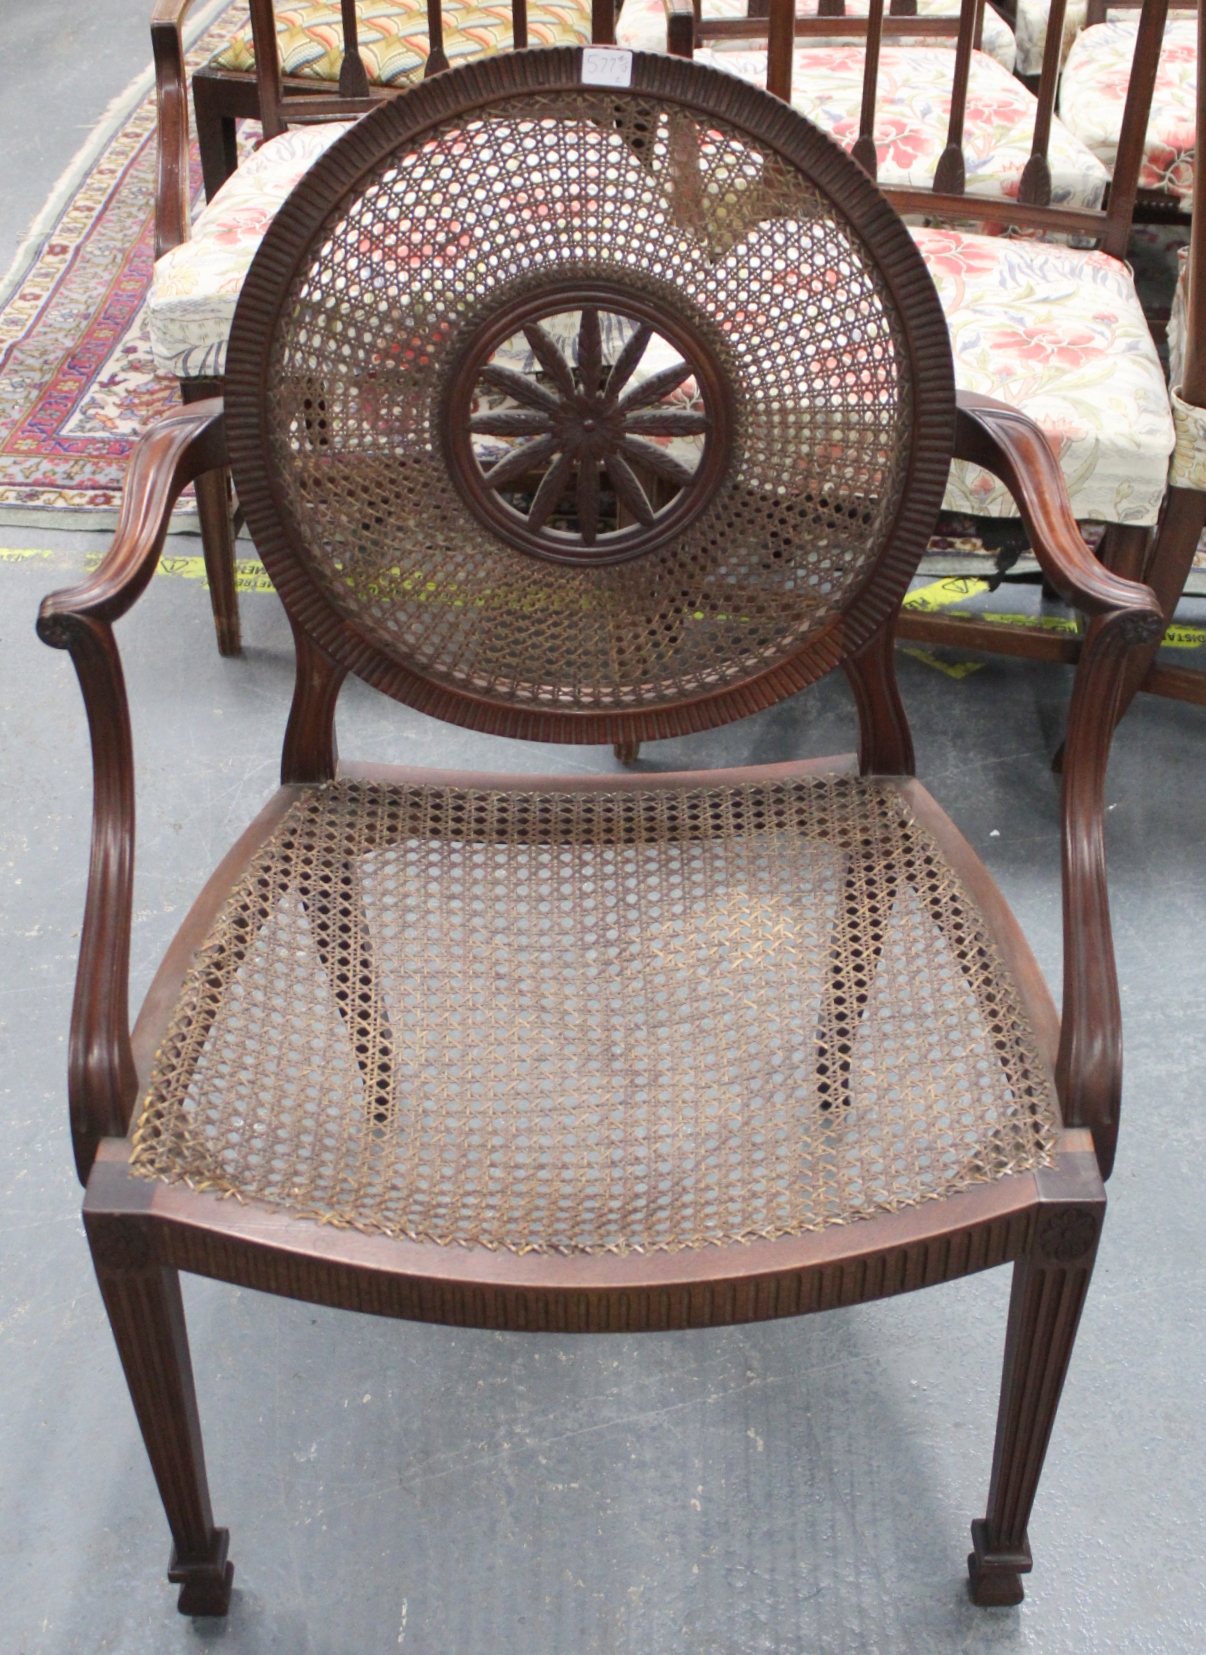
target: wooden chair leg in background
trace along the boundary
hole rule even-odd
[[[235,535],[229,470],[223,468],[197,478],[194,483],[202,545],[219,652],[223,657],[241,654],[241,632],[235,575]],[[224,394],[221,380],[210,378],[180,379],[181,398],[186,404]]]
[[[1093,1266],[1105,1202],[1102,1196],[1069,1204],[1075,1183],[1063,1168],[1037,1174],[1040,1182],[1065,1196],[1038,1207],[1030,1250],[1015,1261],[995,1448],[986,1516],[972,1523],[973,1550],[967,1560],[972,1600],[981,1607],[1015,1605],[1024,1599],[1022,1575],[1032,1569],[1027,1527]],[[1060,1158],[1072,1162],[1093,1158],[1090,1153]]]
[[[1170,489],[1152,551],[1141,578],[1154,590],[1167,624],[1171,623],[1188,577],[1206,520],[1206,494],[1193,489],[1175,487]],[[1160,646],[1156,644],[1132,651],[1119,703],[1118,720],[1122,718],[1156,660]],[[1129,568],[1118,572],[1130,574]]]
[[[198,75],[192,81],[193,100],[198,143],[206,201],[211,201],[219,189],[237,169],[237,140],[235,116],[224,110],[215,94],[220,94],[222,86],[216,86],[204,76]]]
[[[229,472],[226,468],[199,476],[194,483],[204,558],[219,652],[223,656],[236,656],[241,653],[241,629],[235,575],[235,539],[232,519]]]
[[[183,1614],[214,1616],[228,1612],[234,1569],[227,1559],[228,1531],[213,1524],[178,1272],[157,1263],[150,1224],[132,1214],[91,1214],[87,1227],[95,1269],[137,1417],[174,1541],[167,1578],[180,1587],[178,1607]]]

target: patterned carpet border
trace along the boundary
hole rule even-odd
[[[58,184],[30,231],[0,292],[0,523],[100,529],[114,526],[128,457],[138,434],[179,401],[176,383],[156,373],[146,332],[145,305],[154,259],[155,97],[150,74],[142,76],[113,105]],[[230,0],[226,7],[208,7],[202,34],[188,53],[189,69],[208,60],[246,16],[245,0]],[[200,197],[200,174],[194,143],[193,166],[194,200]],[[190,502],[177,515],[195,523]]]

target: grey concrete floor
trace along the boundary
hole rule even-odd
[[[0,1222],[0,1517],[5,1535],[0,1651],[20,1655],[225,1650],[293,1655],[485,1655],[485,1651],[853,1655],[885,1652],[1200,1653],[1206,1645],[1206,1476],[1203,1472],[1206,1230],[1196,1173],[1206,1150],[1202,1107],[1203,714],[1144,697],[1121,729],[1109,779],[1109,841],[1128,1050],[1123,1138],[1103,1247],[1031,1528],[1036,1567],[1020,1610],[979,1611],[965,1597],[966,1526],[985,1501],[1008,1283],[1002,1271],[898,1301],[782,1324],[672,1336],[547,1338],[444,1330],[356,1318],[191,1280],[185,1286],[217,1517],[231,1526],[237,1590],[228,1623],[181,1620],[166,1582],[167,1533],[89,1268],[66,1130],[64,1053],[86,864],[90,800],[86,733],[69,661],[33,637],[36,599],[81,566],[88,538],[7,531],[5,544],[43,547],[47,556],[0,564],[0,625],[5,794],[0,889],[5,947]],[[205,874],[273,786],[292,676],[287,626],[273,595],[244,597],[247,652],[235,662],[217,658],[202,586],[160,575],[122,628],[140,769],[140,836],[133,975],[136,999]],[[1002,883],[1054,983],[1060,963],[1057,789],[1048,767],[1069,695],[1067,670],[993,659],[959,680],[904,656],[901,673],[924,777]],[[346,755],[519,769],[611,769],[608,751],[533,748],[450,731],[353,685],[340,704],[340,744]],[[651,769],[848,750],[855,726],[845,684],[834,678],[776,710],[709,736],[645,749]]]
[[[217,1519],[231,1526],[237,1590],[228,1623],[181,1620],[163,1576],[169,1541],[86,1256],[66,1129],[65,1046],[86,865],[91,790],[85,726],[69,662],[33,637],[37,598],[78,571],[96,538],[2,529],[0,541],[47,555],[0,563],[0,929],[6,956],[0,987],[0,1655],[161,1655],[219,1647],[239,1655],[580,1655],[753,1655],[1201,1654],[1206,1648],[1206,1320],[1202,1308],[1206,1229],[1196,1170],[1206,1159],[1202,1094],[1205,714],[1142,698],[1121,730],[1110,775],[1109,848],[1127,1043],[1124,1131],[1102,1252],[1030,1532],[1037,1566],[1020,1610],[976,1611],[964,1593],[967,1521],[984,1509],[1008,1284],[1002,1271],[907,1299],[795,1322],[718,1332],[636,1338],[527,1338],[369,1321],[190,1280],[186,1292]],[[122,629],[140,768],[139,862],[133,968],[134,1003],[207,872],[273,786],[292,675],[288,631],[274,596],[245,597],[245,656],[219,661],[201,587],[160,576]],[[1057,790],[1047,766],[1067,708],[1067,671],[996,659],[961,679],[909,656],[900,663],[923,775],[1004,887],[1054,984],[1060,964]],[[6,71],[0,102],[0,269],[92,121],[146,60],[146,0],[4,0]],[[347,755],[522,769],[612,768],[608,752],[539,749],[451,732],[352,685],[340,705],[340,741]],[[829,679],[809,696],[707,738],[646,748],[650,768],[716,764],[849,749],[855,724],[845,684]]]

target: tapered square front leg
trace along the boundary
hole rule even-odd
[[[1071,1204],[1045,1203],[1038,1207],[1030,1250],[1015,1262],[993,1468],[986,1516],[972,1524],[973,1552],[967,1557],[972,1600],[983,1607],[1015,1605],[1024,1599],[1023,1576],[1032,1566],[1027,1527],[1094,1262],[1105,1197]]]
[[[228,1612],[234,1570],[227,1558],[228,1532],[213,1523],[178,1272],[157,1262],[150,1220],[136,1215],[91,1212],[85,1215],[94,1264],[136,1414],[173,1538],[168,1580],[180,1586],[178,1609],[185,1615],[222,1616]]]

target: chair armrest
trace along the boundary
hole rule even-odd
[[[190,183],[188,101],[182,26],[193,0],[155,0],[150,21],[156,84],[157,110],[157,165],[155,209],[156,259],[189,238]]]
[[[100,568],[78,586],[48,595],[41,607],[36,628],[44,643],[70,651],[84,699],[92,747],[94,797],[90,868],[73,1007],[68,1064],[68,1092],[73,1144],[81,1182],[86,1182],[100,1139],[125,1133],[138,1089],[129,1035],[128,988],[134,840],[134,779],[131,731],[121,663],[111,624],[129,610],[150,580],[159,559],[176,496],[190,480],[225,463],[222,404],[216,399],[193,405],[154,426],[137,444],[127,474],[118,529]]]
[[[663,0],[667,18],[667,50],[669,55],[691,58],[694,52],[695,36],[695,9],[692,0]]]
[[[1159,642],[1165,623],[1155,594],[1146,586],[1110,572],[1093,556],[1081,538],[1056,459],[1038,426],[1019,411],[985,398],[960,392],[955,454],[998,475],[1013,492],[1042,571],[1066,600],[1092,618],[1075,676],[1063,762],[1062,841],[1064,968],[1063,1005],[1056,1080],[1066,1125],[1091,1128],[1102,1176],[1109,1176],[1116,1146],[1122,1071],[1121,1016],[1110,922],[1104,846],[1104,779],[1130,649]]]
[[[954,457],[980,465],[1004,481],[1016,500],[1035,555],[1046,578],[1065,601],[1088,616],[1127,616],[1128,645],[1150,642],[1157,636],[1154,597],[1147,587],[1109,571],[1085,544],[1073,515],[1062,473],[1041,428],[1020,410],[976,393],[959,392]]]

